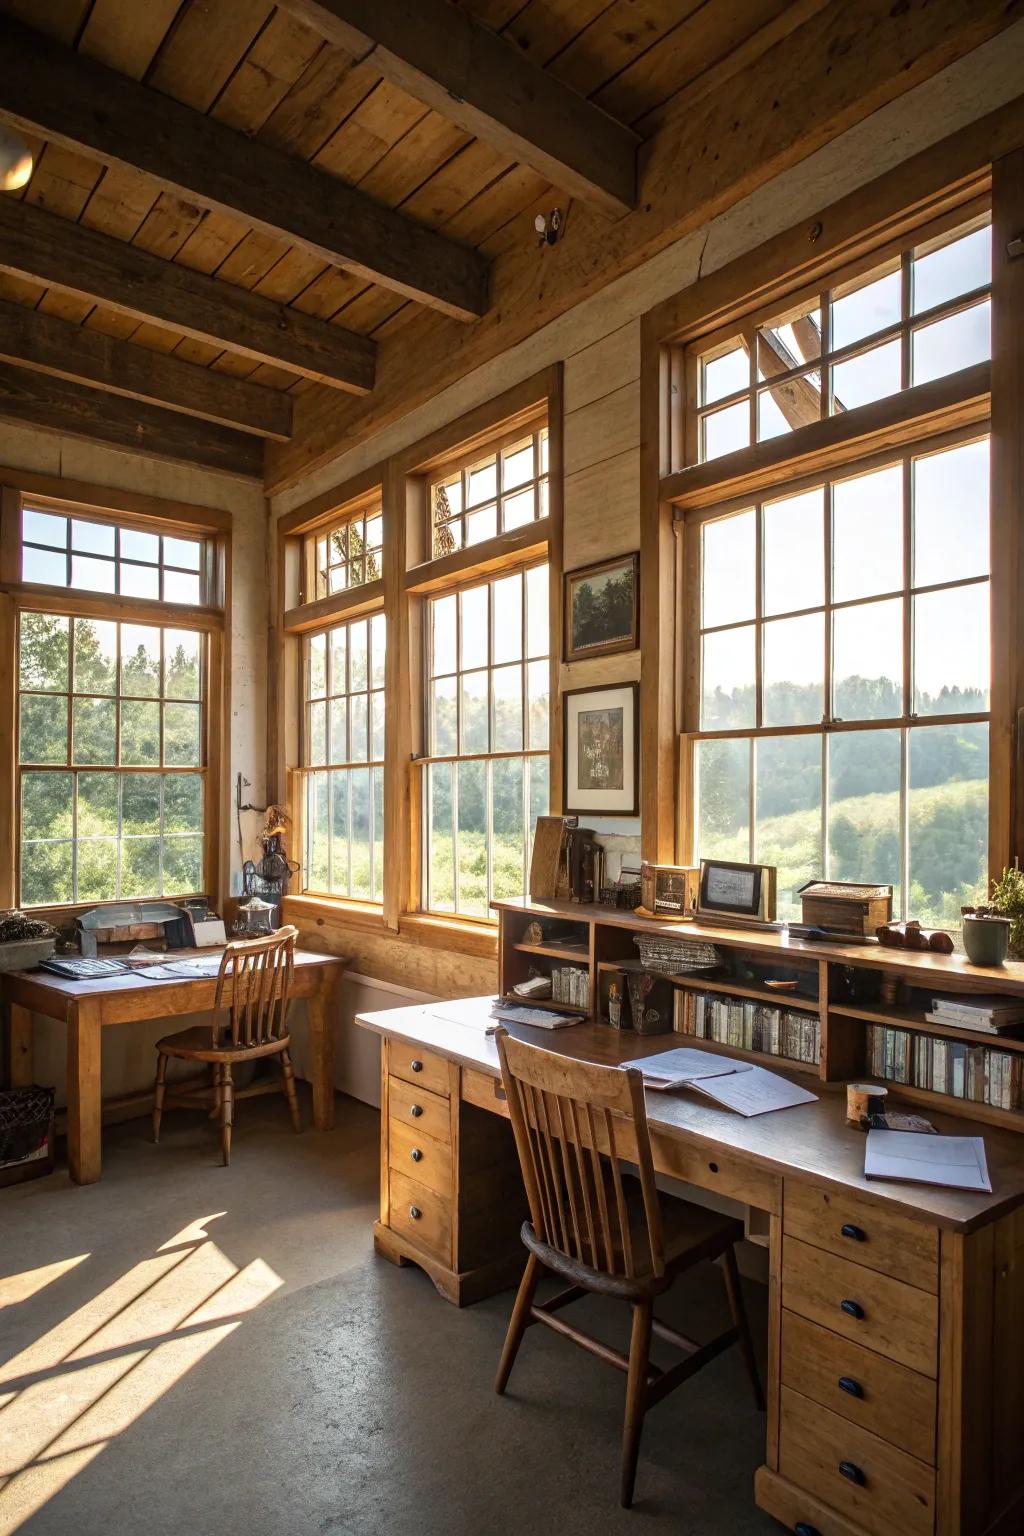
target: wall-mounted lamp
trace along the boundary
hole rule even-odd
[[[32,173],[33,165],[33,158],[27,143],[7,127],[0,124],[0,188],[5,191],[14,191],[26,185]]]
[[[555,208],[550,215],[539,214],[535,217],[534,226],[538,236],[540,245],[552,245],[556,244],[563,229],[563,216],[561,208]]]

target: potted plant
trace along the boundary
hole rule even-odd
[[[993,886],[990,905],[994,911],[1009,920],[1009,953],[1012,958],[1024,960],[1024,871],[1016,867],[1005,869],[1001,877]]]
[[[28,917],[18,910],[0,912],[0,972],[26,969],[30,969],[53,954],[56,943],[56,932],[48,923]]]

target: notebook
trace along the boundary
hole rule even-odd
[[[666,1090],[691,1084],[701,1079],[728,1075],[737,1072],[750,1070],[749,1064],[719,1056],[695,1048],[685,1047],[662,1052],[649,1056],[626,1061],[620,1064],[623,1069],[635,1068],[642,1072],[645,1086],[660,1090]]]
[[[983,1138],[946,1136],[884,1130],[869,1130],[867,1137],[864,1172],[867,1178],[930,1184],[951,1188],[988,1192],[992,1190]]]

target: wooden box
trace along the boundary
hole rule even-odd
[[[641,865],[641,903],[643,910],[656,916],[681,919],[692,916],[698,903],[700,878],[700,872],[698,867],[657,864],[645,861]]]
[[[872,885],[844,882],[814,880],[807,883],[798,892],[802,902],[802,921],[804,925],[822,928],[834,933],[848,934],[856,938],[873,938],[880,926],[890,922],[892,913],[893,889],[891,885]]]

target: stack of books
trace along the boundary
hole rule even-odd
[[[815,1065],[820,1062],[820,1022],[817,1017],[804,1013],[776,1008],[753,1001],[679,990],[675,998],[675,1029],[680,1032],[724,1044]]]
[[[964,1042],[921,1035],[893,1027],[871,1025],[867,1030],[868,1068],[870,1075],[892,1082],[907,1084],[1002,1109],[1019,1110],[1022,1106],[1022,1076],[1024,1072],[1024,1056],[983,1046],[973,1046]]]
[[[997,995],[961,994],[954,996],[933,996],[926,1017],[931,1022],[961,1027],[989,1034],[1018,1034],[1024,1025],[1024,999]]]
[[[567,965],[565,966],[553,966],[551,972],[551,997],[553,1001],[577,1007],[584,1011],[588,1011],[590,1007],[590,984],[589,969]]]

